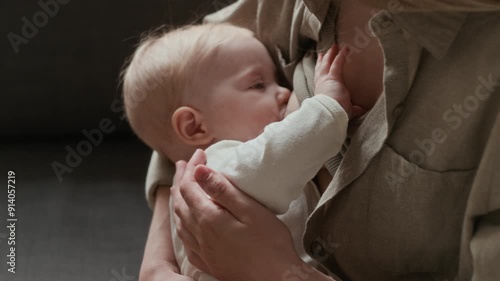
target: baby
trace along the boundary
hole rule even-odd
[[[278,85],[276,68],[264,45],[249,30],[226,24],[206,24],[181,28],[143,41],[134,54],[124,74],[123,90],[127,116],[134,131],[149,146],[172,161],[188,160],[197,148],[206,149],[208,167],[223,173],[237,187],[276,213],[290,229],[299,255],[308,262],[312,261],[303,251],[301,239],[307,217],[318,201],[320,196],[312,180],[326,161],[338,153],[345,138],[349,114],[355,109],[351,103],[349,94],[343,82],[341,71],[348,49],[339,50],[335,45],[324,55],[318,55],[315,79],[315,96],[304,101],[298,110],[298,100],[285,88]],[[197,280],[215,280],[212,276],[197,269],[188,262],[181,243],[172,226],[175,254],[181,273]]]

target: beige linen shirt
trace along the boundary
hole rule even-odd
[[[387,1],[387,9],[371,18],[370,25],[384,52],[384,93],[346,144],[347,148],[328,168],[334,177],[308,221],[304,237],[304,248],[331,273],[343,280],[367,281],[410,280],[459,280],[500,281],[500,11],[500,4],[492,1],[460,1],[462,11],[416,13],[394,8],[400,1]],[[335,41],[335,19],[337,11],[335,3],[326,1],[242,0],[209,17],[209,21],[227,21],[253,29],[263,40],[282,68],[284,75],[302,99],[312,94],[315,56],[305,50],[324,49]],[[150,195],[156,184],[170,184],[168,172],[157,173],[154,157],[149,171],[157,177],[148,176],[147,191]],[[492,10],[488,12],[466,13],[468,5],[474,10]],[[291,281],[301,276],[283,276]]]

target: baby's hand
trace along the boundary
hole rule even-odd
[[[315,95],[321,94],[329,96],[337,101],[341,105],[348,115],[349,118],[358,117],[367,111],[358,106],[353,106],[351,102],[350,94],[344,82],[342,70],[347,55],[350,49],[344,47],[339,53],[339,47],[335,45],[327,51],[326,56],[321,53],[318,54],[315,70]]]

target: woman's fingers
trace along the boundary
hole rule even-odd
[[[190,225],[196,225],[196,217],[192,216],[191,212],[182,197],[179,190],[181,182],[184,177],[187,165],[186,162],[181,160],[175,163],[176,168],[176,172],[174,178],[174,185],[171,189],[171,202],[174,212],[173,216],[178,237],[182,240],[185,245],[189,245],[193,250],[199,249],[198,243],[194,237],[189,230],[185,228],[182,222],[178,217],[182,217],[184,222]]]
[[[183,178],[184,179],[190,179],[194,181],[192,177],[193,173],[194,170],[196,166],[202,164],[206,164],[206,156],[203,150],[199,149],[197,149],[185,167],[185,172]]]
[[[203,158],[198,155],[192,163],[190,160],[190,166],[184,161],[178,161],[176,164],[176,174],[174,178],[175,185],[171,189],[171,201],[174,211],[174,220],[177,234],[182,241],[186,248],[188,248],[192,251],[199,251],[199,247],[198,242],[192,233],[198,225],[197,220],[197,216],[194,216],[188,205],[186,203],[180,192],[181,187],[190,187],[198,184],[195,182],[187,180],[192,176],[193,167],[192,166],[195,161],[203,162]]]
[[[185,161],[181,160],[175,163],[175,173],[173,181],[173,185],[176,187],[182,178],[185,172],[185,169],[187,164]]]
[[[203,150],[198,149],[194,154],[186,166],[185,173],[181,181],[179,190],[184,202],[190,210],[190,211],[197,219],[203,211],[203,208],[207,206],[210,200],[204,191],[200,188],[198,184],[194,178],[194,170],[197,165],[204,164],[206,163],[206,156]],[[181,220],[185,219],[184,217],[180,216]]]
[[[195,237],[184,225],[177,215],[174,215],[174,220],[177,234],[180,239],[183,243],[184,246],[190,250],[195,252],[199,252],[200,249],[199,244]]]
[[[261,207],[258,203],[233,185],[224,175],[212,170],[204,165],[199,165],[194,172],[195,179],[203,189],[217,204],[221,206],[234,216],[239,222],[249,223],[248,209],[254,209],[254,205],[258,204]],[[192,209],[195,206],[191,206]]]
[[[188,259],[190,263],[202,271],[208,273],[210,273],[208,266],[206,264],[196,252],[188,250],[185,251],[185,252]]]

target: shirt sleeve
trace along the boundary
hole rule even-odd
[[[338,153],[346,137],[348,118],[342,107],[332,98],[322,95],[318,95],[304,101],[300,109],[287,116],[283,121],[270,124],[265,128],[263,133],[256,138],[247,142],[227,141],[218,142],[207,149],[207,165],[211,168],[224,174],[230,181],[247,194],[278,214],[286,213],[290,203],[300,195],[307,182],[313,178],[325,162]]]
[[[463,236],[466,240],[470,239],[462,252],[462,273],[470,268],[471,273],[462,274],[462,276],[467,276],[472,275],[472,280],[491,281],[500,280],[500,175],[500,171],[498,167],[500,166],[500,112],[494,125],[477,171],[476,176],[470,194],[465,219],[465,232]],[[471,258],[471,262],[463,262]]]
[[[153,153],[149,165],[147,173],[145,187],[145,191],[146,199],[150,208],[154,210],[155,194],[157,187],[163,185],[171,187],[173,183],[173,179],[175,172],[175,166],[170,160],[160,156],[155,150]]]
[[[472,280],[493,281],[500,280],[500,266],[499,268],[500,260],[500,209],[481,217],[478,221],[477,226],[478,228],[471,240],[470,247],[473,259],[473,266],[472,264],[473,271]]]

